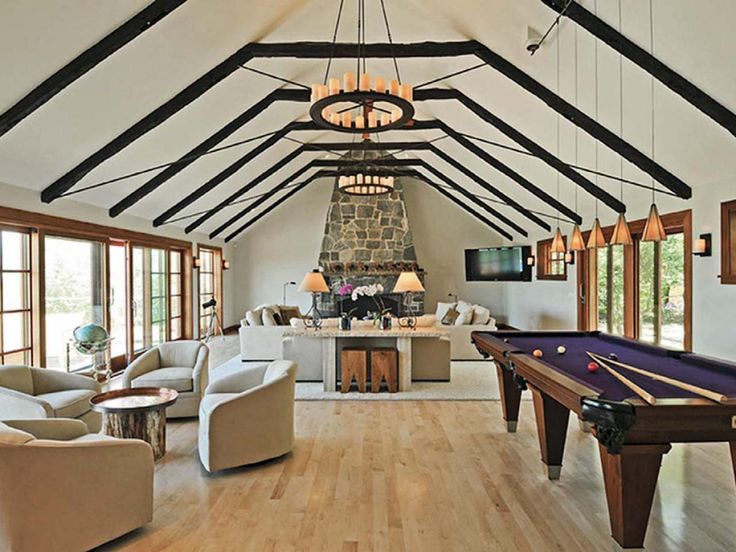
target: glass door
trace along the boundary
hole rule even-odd
[[[174,298],[169,290],[169,254],[168,250],[137,246],[133,246],[133,348],[135,353],[167,341],[169,334],[169,300]],[[182,325],[179,319],[178,328]]]
[[[109,247],[109,280],[110,284],[109,309],[110,318],[109,331],[111,338],[111,360],[113,372],[125,367],[128,356],[128,326],[129,316],[127,284],[128,279],[127,248],[127,242],[111,241]]]

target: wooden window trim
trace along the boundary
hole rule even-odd
[[[537,280],[566,281],[568,274],[568,269],[567,262],[562,261],[564,269],[562,274],[553,274],[548,271],[548,265],[551,261],[550,259],[552,239],[537,241],[536,275]]]
[[[731,218],[736,216],[736,200],[721,203],[721,284],[736,284],[736,269],[733,269],[734,265],[734,258],[736,255],[736,235],[732,233],[730,228]]]
[[[201,243],[197,243],[197,257],[201,249],[212,251],[214,254],[213,258],[214,280],[214,287],[213,291],[214,297],[217,301],[217,314],[220,320],[220,324],[224,324],[223,311],[223,272],[222,265],[223,255],[221,247]],[[199,271],[197,277],[197,288],[198,292],[197,299],[197,331],[200,339],[204,337],[201,328],[201,292],[199,284]]]
[[[660,216],[667,234],[683,233],[684,246],[684,272],[683,276],[685,288],[684,297],[685,301],[684,324],[684,348],[692,351],[692,259],[692,210],[682,210]],[[639,339],[638,283],[639,279],[638,250],[636,244],[631,246],[624,246],[625,267],[624,290],[624,336],[634,339]],[[597,318],[592,312],[590,305],[597,305],[597,299],[592,292],[596,286],[592,286],[593,277],[596,273],[595,264],[596,255],[591,255],[589,250],[585,250],[581,256],[578,271],[578,327],[583,330],[594,328]],[[640,219],[629,223],[629,227],[635,241],[641,236],[647,219]],[[606,240],[610,241],[614,226],[609,226],[602,229]],[[590,232],[583,233],[586,243]]]

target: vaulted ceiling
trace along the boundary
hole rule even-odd
[[[292,139],[313,143],[346,141],[345,136],[304,125],[270,141],[264,137],[198,158],[175,171],[164,168],[84,191],[88,186],[180,159],[199,146],[199,152],[275,132],[295,121],[308,121],[307,103],[296,100],[300,89],[245,69],[233,69],[221,80],[154,121],[149,130],[131,136],[129,130],[249,43],[330,42],[339,0],[283,0],[264,2],[236,0],[141,1],[47,0],[41,10],[36,3],[2,0],[0,25],[0,112],[5,116],[35,89],[85,50],[113,32],[119,37],[117,45],[109,45],[104,59],[79,76],[56,84],[62,89],[0,129],[0,182],[43,192],[90,159],[94,161],[64,186],[75,200],[169,224],[201,230],[226,237],[248,220],[247,216],[226,230],[222,227],[249,204],[226,207],[200,221],[201,214],[232,199],[265,193],[315,159],[327,164],[325,152],[312,148],[270,170],[301,145]],[[433,83],[428,89],[457,89],[470,103],[454,99],[417,101],[417,120],[430,122],[413,130],[382,133],[382,142],[434,142],[435,151],[426,148],[401,153],[398,158],[423,160],[425,167],[416,169],[430,181],[461,185],[472,193],[490,197],[488,185],[499,203],[488,204],[501,218],[479,208],[475,209],[518,236],[518,228],[540,227],[533,213],[552,213],[564,204],[573,212],[573,177],[582,185],[595,182],[602,190],[598,198],[615,209],[621,195],[617,181],[566,168],[558,187],[556,169],[536,157],[501,148],[470,136],[518,149],[536,145],[566,162],[593,168],[648,185],[651,177],[589,134],[562,118],[548,104],[494,68],[487,66]],[[459,0],[385,0],[394,41],[404,43],[476,40],[619,137],[622,118],[624,143],[652,158],[650,75],[567,18],[533,57],[523,48],[528,26],[542,32],[554,21],[556,0]],[[736,19],[736,4],[728,0],[712,0],[695,6],[686,0],[653,0],[655,57],[731,113],[736,110],[736,65],[729,60],[736,43],[730,27]],[[658,188],[665,190],[678,182],[693,188],[724,180],[736,173],[735,141],[731,130],[655,80],[654,159],[672,178],[660,172]],[[402,79],[415,85],[479,64],[476,55],[399,59]],[[244,65],[305,84],[323,80],[325,59],[254,57]],[[622,0],[621,34],[649,51],[649,3]],[[366,41],[387,42],[378,0],[367,0]],[[579,2],[616,30],[619,26],[618,1]],[[338,42],[355,42],[355,0],[346,0]],[[124,32],[126,22],[142,12],[152,13],[159,7],[159,19],[143,32]],[[484,114],[497,117],[532,144],[524,144],[488,122]],[[627,186],[623,203],[648,202],[647,190]],[[369,72],[392,75],[391,59],[370,59]],[[247,215],[257,215],[288,191],[279,189]],[[245,112],[246,124],[204,142]],[[590,213],[594,199],[580,190],[578,213]],[[353,67],[355,60],[339,59],[332,63],[336,76]],[[104,149],[127,131],[132,140],[124,140],[121,147]],[[145,184],[148,190],[133,202],[123,200]],[[623,110],[620,101],[619,62],[623,68]],[[313,166],[304,177],[326,167]]]

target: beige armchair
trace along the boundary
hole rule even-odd
[[[69,419],[36,419],[0,422],[0,543],[0,550],[17,552],[56,551],[60,552],[88,550],[129,532],[151,521],[153,512],[153,454],[149,445],[143,441],[118,439],[98,434],[89,434],[83,421]]]
[[[214,381],[206,390],[200,406],[199,441],[199,455],[204,468],[211,472],[262,461],[286,454],[294,447],[294,400],[296,364],[288,361],[275,361],[270,363],[250,368]]]
[[[47,369],[22,366],[0,366],[0,420],[34,418],[74,418],[85,422],[91,432],[99,432],[101,424],[101,414],[91,410],[89,399],[100,392],[100,385],[91,378],[79,375]]]
[[[124,372],[122,382],[123,387],[160,387],[173,389],[180,393],[177,402],[166,410],[167,418],[192,417],[197,415],[202,394],[208,383],[208,348],[199,341],[174,341],[161,344],[145,352],[131,363]]]

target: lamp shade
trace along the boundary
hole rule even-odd
[[[571,237],[569,250],[573,251],[582,251],[586,249],[586,244],[579,225],[575,224]]]
[[[598,218],[596,216],[592,229],[591,229],[587,245],[589,249],[601,248],[607,246],[604,234]]]
[[[633,245],[633,239],[624,214],[620,212],[611,238],[611,245]]]
[[[551,246],[551,252],[556,253],[565,253],[566,247],[564,239],[558,226],[555,232]]]
[[[657,209],[656,204],[652,203],[650,210],[641,238],[642,241],[654,241],[652,242],[664,241],[668,238],[663,224]]]
[[[320,293],[325,292],[329,292],[330,290],[321,272],[315,269],[305,275],[298,289],[301,292]]]
[[[424,288],[416,273],[412,271],[410,272],[402,272],[399,277],[393,289],[393,293],[418,292],[425,292]]]

